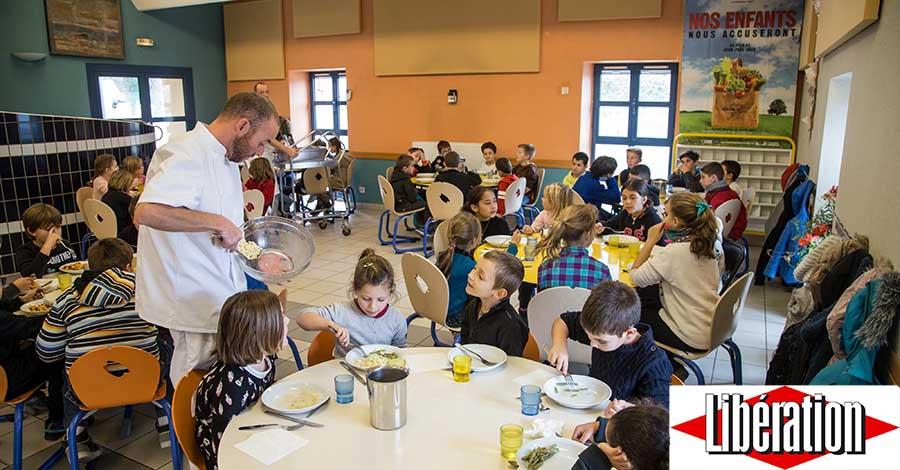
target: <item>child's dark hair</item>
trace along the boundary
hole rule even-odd
[[[589,156],[584,152],[578,152],[573,155],[572,160],[576,160],[582,162],[586,167],[589,161]]]
[[[638,178],[647,182],[651,181],[651,174],[650,170],[648,166],[643,164],[639,164],[629,170],[629,176],[633,175]]]
[[[451,146],[449,142],[445,140],[442,140],[437,143],[437,148],[439,153],[444,149],[451,149]]]
[[[414,164],[414,158],[408,155],[401,155],[397,158],[394,171],[400,171],[404,168]]]
[[[633,470],[667,470],[669,466],[669,447],[670,443],[669,424],[669,413],[665,408],[642,399],[634,406],[626,408],[616,413],[609,421],[607,435],[608,444],[614,447],[621,447],[631,464]]]
[[[89,267],[92,271],[101,272],[114,268],[124,269],[133,262],[134,250],[128,243],[123,240],[116,238],[108,238],[94,242],[88,250],[88,261]]]
[[[336,148],[338,152],[343,149],[343,142],[337,137],[333,137],[329,139],[328,144],[329,142],[329,147],[334,147]]]
[[[700,155],[696,152],[692,150],[690,150],[681,154],[678,158],[678,160],[680,160],[685,157],[689,158],[695,162],[699,160],[700,159]]]
[[[701,168],[701,172],[709,176],[716,176],[719,181],[724,181],[724,170],[721,164],[716,162],[710,162],[705,165]]]
[[[639,160],[642,160],[642,152],[641,148],[634,147],[626,149],[626,154],[630,153],[634,154],[638,156]]]
[[[718,233],[718,226],[714,212],[699,193],[682,192],[671,195],[665,202],[666,212],[672,214],[679,222],[682,228],[688,232],[690,240],[690,251],[698,256],[713,259],[715,255],[714,249]]]
[[[720,165],[724,168],[724,172],[732,175],[733,181],[737,181],[741,173],[741,165],[737,161],[731,160],[723,160]]]
[[[634,192],[638,194],[642,197],[648,197],[649,195],[650,187],[648,183],[642,179],[629,179],[622,188],[622,192],[626,191],[630,191]],[[648,198],[647,204],[650,203]]]
[[[31,206],[22,214],[22,221],[26,234],[29,238],[33,238],[31,233],[40,229],[44,229],[48,230],[54,227],[62,225],[62,216],[59,210],[48,204],[39,203]]]
[[[582,327],[589,333],[596,335],[605,334],[619,336],[640,321],[641,313],[641,304],[636,291],[631,287],[619,281],[603,281],[593,288],[581,311],[580,320]]]
[[[496,270],[493,290],[505,289],[507,293],[507,298],[518,290],[524,277],[524,267],[521,261],[516,257],[505,251],[490,251],[484,254],[483,259],[490,261],[494,264]]]
[[[592,204],[580,204],[567,206],[560,212],[552,226],[549,236],[541,240],[536,247],[537,253],[544,253],[544,260],[557,259],[565,246],[577,246],[586,240],[593,230],[598,218],[598,208]]]
[[[522,149],[525,154],[526,155],[530,158],[533,158],[535,154],[536,150],[535,146],[532,144],[523,143],[518,145],[518,148]]]
[[[478,206],[481,200],[485,193],[489,193],[494,196],[494,189],[484,186],[479,185],[472,188],[467,196],[467,198],[464,209],[472,213],[476,212],[470,207],[474,206]]]
[[[256,181],[261,182],[261,181],[274,180],[275,178],[274,172],[271,164],[267,158],[256,158],[250,162],[248,172],[251,178]]]
[[[617,163],[615,159],[607,156],[600,156],[591,164],[590,171],[591,175],[595,178],[599,178],[610,177],[615,171],[617,167]]]
[[[507,174],[512,174],[512,165],[509,159],[505,157],[501,157],[495,161],[495,168],[500,172]]]
[[[446,168],[455,168],[459,167],[461,158],[458,153],[454,151],[449,151],[444,158]]]
[[[237,293],[228,298],[221,307],[216,338],[216,359],[226,364],[243,366],[259,362],[266,356],[276,354],[281,348],[284,336],[284,324],[282,307],[277,295],[267,290],[250,290]]]
[[[496,155],[497,149],[496,145],[492,142],[491,141],[487,141],[481,145],[481,149],[482,153],[483,153],[485,149],[491,149]]]
[[[370,248],[365,248],[360,255],[351,282],[351,293],[359,291],[366,285],[381,286],[385,286],[391,295],[395,295],[395,279],[393,267],[385,258],[377,254]]]
[[[114,155],[110,154],[101,154],[96,157],[94,163],[94,168],[93,179],[103,175],[107,169],[111,168],[116,163],[116,159]]]
[[[471,256],[471,251],[475,248],[475,244],[481,239],[482,232],[480,223],[474,215],[467,211],[462,211],[446,222],[448,226],[447,232],[449,244],[448,248],[438,254],[436,265],[443,272],[445,276],[449,276],[455,251],[458,248],[466,252]]]

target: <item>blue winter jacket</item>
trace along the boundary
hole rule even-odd
[[[801,284],[794,276],[794,270],[801,259],[798,255],[799,247],[799,238],[805,234],[810,216],[807,203],[811,194],[815,189],[815,185],[812,181],[808,180],[799,185],[792,194],[791,203],[796,215],[787,224],[772,252],[764,273],[767,278],[772,279],[780,276],[786,285],[796,286]]]
[[[579,178],[573,186],[573,190],[581,196],[585,203],[595,205],[600,212],[602,221],[612,216],[609,212],[605,211],[601,208],[601,204],[615,205],[621,203],[621,193],[615,177],[603,178],[595,178],[588,172]]]

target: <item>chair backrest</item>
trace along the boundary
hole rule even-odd
[[[517,213],[521,208],[525,193],[525,188],[527,182],[525,178],[518,178],[506,188],[504,197],[505,215]]]
[[[191,371],[179,381],[175,388],[171,407],[172,411],[173,425],[178,442],[191,463],[202,470],[205,469],[205,463],[198,445],[196,435],[196,420],[193,414],[193,399],[206,371],[196,369]]]
[[[541,195],[544,187],[544,183],[545,169],[543,168],[537,168],[537,174],[536,187],[537,189],[535,193],[535,201],[531,201],[531,205],[537,204],[541,199]]]
[[[94,199],[88,199],[83,202],[84,206],[84,211],[83,216],[88,227],[94,234],[98,240],[109,238],[115,238],[118,236],[116,215],[110,207],[101,201]]]
[[[462,209],[464,202],[464,196],[459,188],[450,183],[444,182],[434,182],[426,189],[426,197],[427,205],[433,219],[438,220],[448,220],[455,216]]]
[[[548,351],[544,350],[552,344],[551,328],[554,321],[563,313],[571,311],[580,311],[590,294],[590,290],[582,288],[575,288],[563,286],[543,290],[534,296],[528,306],[528,318],[531,331],[541,348],[541,356],[546,357]],[[591,364],[592,347],[569,340],[568,346],[570,361],[585,364]]]
[[[76,191],[76,204],[79,211],[84,218],[84,201],[92,198],[93,194],[93,188],[85,186],[80,188]]]
[[[319,332],[314,338],[309,348],[307,361],[309,367],[334,359],[333,353],[336,337],[331,331],[325,330]]]
[[[754,272],[748,272],[733,282],[718,300],[714,314],[710,337],[710,350],[714,350],[726,340],[731,338],[738,325],[739,317],[744,305],[750,287],[752,283]]]
[[[239,168],[241,180],[242,184],[244,184],[250,179],[250,175],[248,166],[246,165],[240,165]],[[258,157],[261,158],[265,158],[263,157]]]
[[[752,187],[744,187],[741,192],[741,200],[745,207],[747,212],[749,213],[755,201],[756,193],[756,189]]]
[[[393,188],[388,179],[378,174],[377,178],[384,208],[392,213],[396,215],[395,202],[395,198]]]
[[[439,268],[421,255],[413,253],[405,253],[401,259],[401,266],[406,287],[414,312],[441,325],[445,325],[449,301],[449,286],[446,278]]]
[[[531,360],[537,362],[541,362],[541,354],[536,340],[533,335],[529,334],[528,339],[523,352],[523,358]]]
[[[730,233],[736,222],[743,204],[740,199],[732,199],[722,204],[715,210],[715,214],[723,223],[723,232],[726,236]]]
[[[316,167],[314,168],[306,169],[303,173],[304,190],[306,194],[322,194],[328,192],[328,182],[329,184],[328,170],[324,167]]]
[[[389,180],[390,180],[393,173],[395,167],[394,166],[390,166],[386,169],[385,174],[386,178]]]
[[[333,188],[335,189],[346,189],[351,187],[352,183],[352,178],[356,160],[352,159],[347,167],[345,175],[339,175],[339,180],[341,180],[341,185],[338,187]],[[340,168],[338,168],[338,172],[340,172]]]
[[[745,259],[747,255],[745,247],[742,243],[736,242],[726,238],[722,242],[722,246],[724,254],[724,258],[725,268],[721,275],[722,289],[723,291],[728,288],[737,277],[742,274],[740,271],[744,266]]]
[[[264,203],[265,199],[263,194],[260,190],[254,189],[243,191],[244,210],[248,219],[254,219],[263,215]]]
[[[95,349],[78,358],[69,368],[68,375],[71,386],[81,403],[88,409],[99,409],[151,402],[155,399],[160,380],[160,363],[155,357],[143,350],[128,346],[108,346]]]
[[[572,191],[573,197],[573,205],[583,205],[586,203],[585,202],[580,194],[574,191]]]
[[[683,380],[682,380],[677,376],[673,374],[670,379],[670,385],[673,386],[683,386],[684,384]]]
[[[441,222],[438,226],[435,232],[433,240],[433,249],[435,254],[439,253],[445,250],[450,246],[448,230],[449,230],[449,224],[447,223]]]

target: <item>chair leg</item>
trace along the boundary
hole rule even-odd
[[[378,236],[379,241],[382,246],[390,244],[390,240],[385,240],[382,234],[388,231],[387,225],[390,223],[390,212],[386,210],[381,214],[379,219]],[[387,234],[389,237],[390,235],[388,232]]]
[[[431,330],[431,334],[435,347],[448,347],[451,346],[440,341],[437,335],[437,324],[432,320],[430,330]]]
[[[412,321],[413,321],[418,318],[422,318],[419,314],[415,313],[413,313],[407,317],[406,320],[407,327],[409,327]]]
[[[733,374],[734,382],[735,385],[742,385],[742,354],[737,344],[730,338],[723,342],[723,346],[728,352],[730,357]]]
[[[678,355],[674,355],[675,360],[676,359],[690,369],[691,373],[694,374],[697,379],[699,385],[705,385],[705,379],[702,371],[697,363],[691,360]]]
[[[126,405],[124,409],[122,424],[120,430],[120,437],[124,439],[131,435],[133,424],[133,407],[130,405]]]
[[[66,451],[66,445],[61,445],[39,468],[39,470],[48,470],[52,468],[60,459],[64,458]]]
[[[170,447],[173,465],[173,470],[182,470],[182,465],[181,448],[174,430],[174,424],[171,407],[168,401],[164,398],[154,402],[154,404],[161,407],[166,414],[169,424]]]
[[[13,456],[13,470],[21,470],[22,466],[23,453],[23,432],[24,410],[25,406],[24,403],[20,403],[15,406],[14,417]]]
[[[303,370],[304,366],[297,346],[295,342],[289,335],[286,339],[291,350],[296,364],[298,369],[299,370]]]
[[[353,186],[348,186],[350,198],[351,198],[352,202],[349,209],[351,214],[355,213],[357,206],[355,191],[352,187]]]
[[[73,417],[67,429],[67,449],[69,464],[71,470],[78,470],[79,468],[77,445],[77,429],[81,420],[86,414],[86,412],[80,409]]]
[[[428,242],[428,238],[429,228],[431,224],[434,219],[429,217],[426,221],[424,226],[423,247],[423,256],[426,258],[430,257],[432,253],[429,251]]]
[[[407,215],[407,216],[396,217],[394,224],[394,231],[391,243],[394,252],[398,254],[403,253],[421,251],[418,246],[411,248],[398,248],[397,243],[418,242],[419,238],[398,235],[400,221],[404,222],[411,216]]]

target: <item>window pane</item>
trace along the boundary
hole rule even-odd
[[[347,81],[346,76],[340,76],[338,79],[338,101],[346,101],[347,99],[346,93],[347,87]]]
[[[602,70],[600,77],[600,101],[628,101],[630,97],[630,90],[631,72],[628,70]]]
[[[339,125],[340,123],[339,129],[344,130],[348,130],[347,105],[340,105],[339,110]]]
[[[333,90],[331,78],[330,76],[318,76],[314,78],[314,88],[313,101],[333,101]]]
[[[153,123],[155,125],[159,127],[162,131],[162,137],[156,142],[157,148],[168,142],[173,136],[186,132],[186,122],[182,121],[162,121]]]
[[[344,145],[344,149],[349,149],[349,140],[348,136],[344,135],[339,136],[337,137],[342,141]]]
[[[152,117],[179,117],[185,115],[183,84],[182,79],[164,78],[149,78],[149,85],[151,105],[151,113]]]
[[[667,102],[670,100],[671,80],[671,70],[642,70],[640,75],[639,94],[639,101],[652,102]]]
[[[630,147],[626,145],[612,144],[595,144],[595,158],[602,156],[607,156],[615,159],[618,163],[614,175],[618,175],[623,169],[627,167],[626,162],[626,149]]]
[[[334,109],[332,105],[315,105],[315,118],[314,125],[316,129],[335,129],[334,117],[333,113]]]
[[[652,178],[656,179],[658,178],[667,179],[670,172],[670,161],[671,151],[669,146],[641,146],[642,152],[642,163],[646,165],[650,168]]]
[[[106,77],[100,76],[99,81],[103,118],[108,119],[134,118],[138,119],[142,118],[138,81],[137,77]]]
[[[669,107],[638,107],[637,137],[642,138],[667,138],[669,130]]]
[[[627,106],[600,106],[598,120],[598,135],[608,137],[627,137],[628,131],[628,119],[629,112]]]

